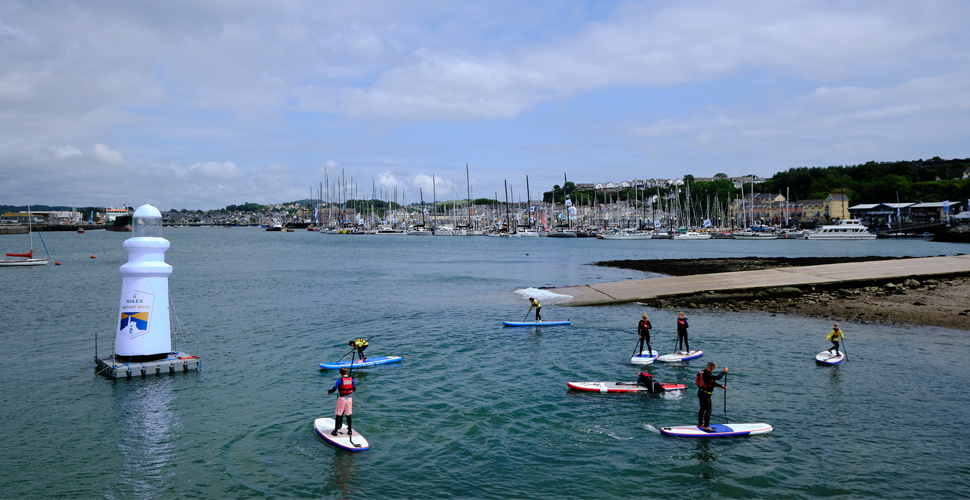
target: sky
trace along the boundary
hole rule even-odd
[[[466,164],[473,198],[502,198],[506,181],[514,199],[532,198],[558,184],[657,178],[764,175],[804,166],[855,165],[863,162],[970,157],[970,1],[655,1],[245,0],[5,0],[0,3],[0,204],[22,205],[29,193],[31,204],[97,206],[154,204],[162,209],[216,209],[247,202],[270,204],[315,197],[320,184],[354,180],[361,198],[397,191],[399,201],[437,200],[467,197]]]

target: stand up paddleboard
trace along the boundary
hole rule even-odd
[[[316,433],[326,441],[336,447],[349,451],[364,451],[369,449],[369,444],[367,440],[356,431],[352,430],[352,436],[348,435],[346,426],[342,426],[336,437],[331,435],[335,425],[335,420],[332,418],[319,418],[314,420],[314,429]]]
[[[648,392],[647,386],[641,386],[634,382],[567,382],[568,387],[575,390],[588,392],[613,393]],[[667,394],[676,394],[683,393],[686,389],[686,385],[682,384],[661,383],[660,385]]]
[[[503,321],[503,325],[508,326],[516,327],[533,326],[546,326],[565,325],[569,325],[571,324],[569,320],[564,321],[541,321],[523,322]]]
[[[658,351],[654,350],[649,353],[644,352],[642,355],[635,355],[630,359],[630,363],[640,365],[644,365],[653,363],[657,359],[659,355]]]
[[[380,357],[367,357],[365,362],[354,361],[353,364],[354,369],[362,368],[398,362],[401,362],[403,358],[399,356],[382,356]],[[352,361],[337,361],[339,362],[327,363],[321,363],[319,366],[324,369],[336,370],[345,367],[350,367]]]
[[[665,427],[660,428],[661,433],[668,436],[697,438],[714,437],[737,437],[768,433],[772,431],[772,426],[765,423],[742,423],[738,424],[715,424],[710,426],[714,432],[707,432],[695,426],[687,426]]]
[[[832,353],[828,351],[823,351],[815,357],[816,364],[822,366],[830,366],[839,364],[843,362],[845,358],[844,353],[840,352],[837,356]]]
[[[676,353],[663,355],[656,358],[656,361],[660,362],[671,363],[680,362],[695,359],[703,356],[703,351],[697,350],[693,350],[685,353]]]

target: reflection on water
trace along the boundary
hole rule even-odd
[[[354,461],[356,457],[351,453],[343,452],[339,452],[334,454],[331,464],[331,474],[330,481],[339,493],[339,498],[344,499],[349,499],[353,494],[362,492],[354,489],[353,482],[356,466]]]
[[[702,464],[709,464],[709,463],[717,460],[716,454],[710,450],[710,441],[707,439],[698,439],[696,441],[695,452],[690,457],[690,459],[696,459]]]
[[[833,395],[842,395],[842,374],[840,368],[840,364],[832,367],[828,367],[829,369],[829,383],[832,396]]]
[[[158,376],[142,380],[116,381],[118,411],[121,428],[120,439],[117,445],[121,460],[117,483],[130,487],[136,498],[155,498],[167,485],[169,476],[165,472],[166,466],[173,462],[176,452],[173,445],[172,428],[179,426],[177,413],[173,409],[173,388],[176,381],[174,377]]]

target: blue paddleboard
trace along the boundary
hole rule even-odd
[[[521,322],[503,321],[503,325],[508,326],[518,327],[527,326],[544,326],[565,325],[569,325],[571,324],[569,320],[564,321],[543,321]]]
[[[706,438],[704,437],[737,437],[768,433],[772,431],[772,426],[765,423],[742,423],[738,424],[715,424],[710,426],[713,431],[709,432],[702,430],[695,426],[660,427],[660,431],[663,435],[679,437]]]
[[[383,356],[379,357],[368,357],[365,362],[353,361],[353,368],[363,368],[380,365],[398,362],[401,362],[403,358],[399,356]],[[344,367],[350,367],[352,361],[346,360],[348,361],[342,361],[330,363],[321,363],[319,368],[335,370]]]

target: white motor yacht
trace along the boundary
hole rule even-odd
[[[806,235],[806,239],[831,240],[868,240],[875,239],[876,235],[869,232],[867,228],[857,219],[838,220],[836,225],[824,225],[819,229]]]

